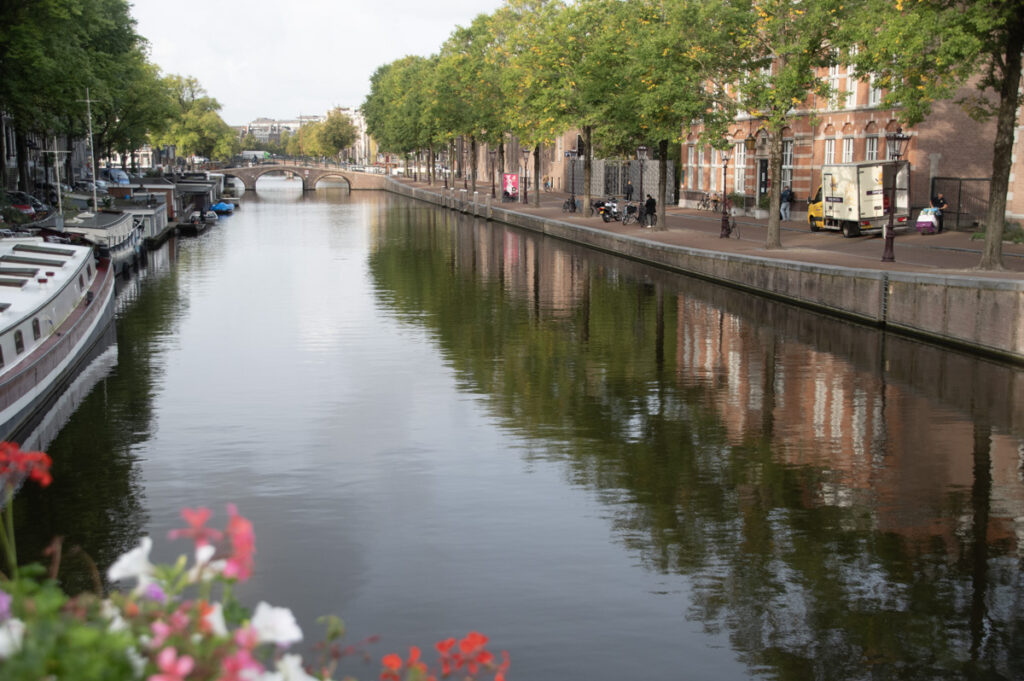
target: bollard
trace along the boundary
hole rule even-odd
[[[486,216],[488,220],[493,220],[493,196],[489,194],[486,197]]]
[[[479,214],[479,191],[473,191],[473,214],[476,218]]]

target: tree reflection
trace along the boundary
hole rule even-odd
[[[574,483],[588,485],[609,502],[615,534],[649,569],[688,575],[693,585],[691,615],[709,628],[729,630],[735,648],[755,672],[779,679],[934,678],[1021,678],[1024,655],[1016,517],[1024,516],[1024,488],[1015,472],[1024,420],[1014,392],[1022,377],[1015,369],[899,339],[880,342],[879,332],[493,224],[439,210],[443,220],[383,212],[369,266],[385,304],[408,323],[428,327],[466,390],[483,395],[508,429],[545,443],[544,450],[564,463]],[[990,424],[975,420],[977,404],[996,403]],[[956,368],[940,375],[920,369],[925,365]]]

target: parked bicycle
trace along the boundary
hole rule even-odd
[[[700,198],[697,204],[697,210],[711,210],[711,198],[708,193],[704,193]]]
[[[562,205],[562,211],[565,212],[574,213],[578,212],[579,208],[578,201],[573,197],[569,197]]]
[[[625,225],[634,224],[638,222],[642,208],[639,204],[632,202],[627,202],[624,207],[622,213],[622,224]]]

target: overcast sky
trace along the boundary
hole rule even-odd
[[[133,12],[139,33],[151,43],[151,59],[164,73],[196,77],[205,90],[222,104],[221,117],[230,125],[241,125],[259,117],[291,119],[299,115],[324,114],[335,106],[359,107],[369,92],[369,79],[377,67],[407,55],[428,56],[437,52],[456,26],[466,26],[480,13],[491,13],[503,4],[501,0],[133,0]]]

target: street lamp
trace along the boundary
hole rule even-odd
[[[496,164],[495,160],[497,155],[497,150],[489,150],[488,152],[490,167],[490,173],[492,181],[492,199],[496,197],[495,174],[496,174]]]
[[[529,159],[531,152],[529,149],[523,148],[521,152],[523,156],[523,168],[524,168],[522,192],[522,201],[525,205],[528,201],[527,194],[527,189],[529,177],[528,175],[529,167]]]
[[[722,207],[722,216],[721,221],[720,238],[729,238],[731,230],[729,215],[729,204],[727,190],[727,174],[728,162],[731,156],[730,152],[727,148],[726,150],[722,150],[721,155],[723,162],[723,173],[722,192],[723,196]]]
[[[569,159],[571,170],[570,195],[569,212],[576,213],[575,183],[575,160],[578,155],[578,150],[575,149],[564,151],[565,157]]]
[[[893,160],[889,163],[893,169],[892,176],[892,190],[889,208],[889,217],[884,236],[884,248],[882,262],[894,262],[894,216],[896,208],[896,201],[897,179],[900,163],[900,159],[903,155],[911,138],[909,134],[904,134],[901,127],[897,127],[895,133],[886,133],[886,141],[889,157]]]
[[[640,167],[639,192],[639,201],[644,203],[643,177],[644,179],[643,169],[644,161],[647,159],[648,147],[644,145],[640,145],[637,149],[637,158],[639,159]]]

